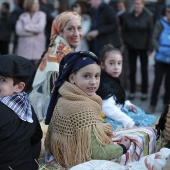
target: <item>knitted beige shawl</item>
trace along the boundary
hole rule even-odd
[[[45,145],[46,151],[51,152],[54,156],[57,162],[68,167],[71,167],[80,163],[87,161],[91,159],[91,130],[95,134],[97,142],[101,145],[107,145],[113,143],[110,137],[113,137],[113,133],[111,125],[107,123],[102,123],[102,119],[100,117],[101,107],[102,101],[100,97],[96,95],[89,96],[75,85],[68,82],[65,82],[59,90],[59,92],[62,97],[60,97],[54,110],[52,119],[50,123],[45,141]]]

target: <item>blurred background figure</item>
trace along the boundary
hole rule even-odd
[[[53,5],[53,9],[51,13],[51,16],[55,19],[58,14],[59,14],[60,10],[60,4],[59,0],[54,0]]]
[[[24,2],[24,6],[25,12],[21,14],[16,24],[16,32],[18,36],[18,42],[17,51],[17,55],[23,56],[24,57],[31,61],[36,65],[41,57],[41,56],[45,49],[45,45],[46,41],[45,36],[46,16],[45,12],[39,11],[39,1],[37,0],[29,1],[31,0],[25,0]]]
[[[60,13],[66,11],[70,9],[72,4],[73,4],[75,0],[59,0],[60,6]]]
[[[40,0],[40,10],[46,13],[46,24],[45,28],[46,42],[46,48],[47,48],[50,42],[51,28],[52,23],[54,19],[57,15],[57,13],[55,17],[54,15],[56,14],[52,14],[54,8],[53,5],[55,4],[51,3],[48,3],[47,0]]]
[[[136,88],[136,78],[137,64],[137,60],[138,56],[140,58],[141,70],[141,100],[145,100],[147,99],[148,87],[148,55],[152,52],[152,48],[151,37],[153,29],[153,20],[151,15],[148,11],[144,9],[145,5],[145,4],[144,0],[133,0],[134,10],[126,15],[126,17],[125,21],[123,25],[123,31],[122,29],[124,44],[126,45],[128,52],[129,60],[130,80],[130,92],[129,99],[132,99],[131,100],[135,98]]]
[[[163,16],[164,16],[165,6],[165,0],[157,0],[157,2],[155,4],[154,18],[154,23]]]
[[[87,2],[83,0],[78,0],[72,5],[72,9],[75,13],[76,12],[81,16],[82,22],[82,31],[83,37],[79,45],[78,46],[77,48],[76,46],[76,51],[80,51],[89,50],[88,44],[85,37],[86,37],[86,36],[90,29],[91,25],[91,19],[89,13],[89,4],[87,4]]]
[[[10,53],[9,52],[9,45],[11,36],[11,32],[10,17],[10,4],[7,2],[3,2],[1,6],[0,13],[0,53],[1,55],[6,54]]]
[[[117,2],[117,15],[119,19],[120,26],[122,27],[127,11],[126,10],[126,5],[125,0],[121,0]]]
[[[15,54],[16,54],[17,45],[18,41],[18,34],[17,36],[15,28],[16,24],[16,23],[20,15],[24,12],[23,7],[23,5],[24,1],[22,0],[13,0],[14,7],[10,14],[10,20],[12,32],[11,42],[12,44],[12,53]]]
[[[127,82],[127,78],[129,75],[129,70],[128,55],[127,48],[123,45],[121,50],[123,57],[123,61],[122,72],[120,76],[121,84],[125,90],[128,90],[129,86],[128,86],[129,84]],[[123,24],[125,20],[127,12],[126,8],[126,4],[125,0],[121,0],[119,1],[118,1],[116,5],[117,9],[117,13],[116,14],[118,18],[119,22],[119,24],[121,32],[121,39],[122,37],[122,30]],[[123,43],[123,40],[122,41]]]
[[[153,84],[151,96],[150,107],[148,108],[148,112],[151,113],[155,112],[156,104],[157,106],[158,97],[160,89],[161,83],[162,85],[162,81],[165,77],[164,86],[164,90],[165,90],[163,98],[163,110],[167,104],[170,104],[170,5],[167,5],[166,9],[165,16],[157,21],[154,28],[153,35],[153,41],[154,49],[156,50],[155,57],[155,63],[156,61],[155,68],[155,76]]]
[[[116,16],[116,12],[115,12],[113,7],[105,3],[101,0],[88,0],[88,4],[89,3],[91,7],[92,17],[92,24],[90,32],[88,33],[86,37],[89,42],[90,51],[94,52],[99,58],[100,56],[100,54],[102,49],[106,44],[110,44],[117,48],[120,48],[122,44],[119,30],[118,20]]]

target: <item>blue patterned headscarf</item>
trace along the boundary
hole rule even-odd
[[[96,64],[101,65],[100,60],[94,53],[87,51],[80,51],[78,52],[70,53],[63,57],[63,58],[60,63],[59,72],[59,76],[55,85],[54,91],[53,91],[49,105],[47,112],[45,123],[46,124],[48,125],[51,119],[53,112],[55,106],[58,98],[58,91],[60,87],[61,87],[64,82],[64,81],[68,81],[68,77],[74,72],[75,72],[80,69],[88,65],[96,63]]]

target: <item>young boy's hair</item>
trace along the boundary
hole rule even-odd
[[[6,76],[6,74],[0,73],[0,76],[2,76],[6,78],[8,77],[13,79],[13,83],[14,87],[15,85],[21,83],[19,82],[23,82],[23,81],[17,78],[13,78],[13,77]]]
[[[32,63],[32,62],[28,60],[23,57],[15,55],[8,54],[6,55],[0,55],[0,75],[6,77],[12,78],[14,82],[13,85],[19,84],[20,82],[24,82],[25,84],[25,86],[24,91],[28,93],[31,91],[32,87],[33,78],[35,73],[35,67]]]
[[[101,53],[101,62],[104,62],[105,61],[107,56],[105,55],[109,52],[111,52],[120,53],[122,55],[121,51],[113,46],[114,45],[108,44],[104,46]]]

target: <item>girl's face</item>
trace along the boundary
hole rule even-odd
[[[75,18],[71,19],[70,21],[68,21],[66,25],[60,34],[67,42],[71,47],[77,47],[79,44],[82,38],[82,33],[81,20],[77,18]]]
[[[4,97],[9,96],[15,93],[19,93],[20,91],[20,86],[19,84],[13,85],[14,82],[12,78],[6,77],[0,75],[0,98]]]
[[[82,12],[81,7],[79,4],[75,4],[74,8],[73,6],[73,11],[78,13],[80,16]]]
[[[72,73],[69,77],[69,81],[73,84],[74,84],[87,94],[87,95],[92,96],[97,90],[99,86],[100,82],[100,77],[101,69],[99,65],[95,64],[91,64],[89,65],[84,67],[79,70],[75,73]]]
[[[30,10],[34,13],[38,11],[39,11],[40,6],[39,5],[39,0],[34,0],[32,7],[32,10]]]
[[[107,73],[113,77],[119,77],[120,73],[121,75],[122,67],[122,56],[121,54],[117,52],[111,52],[113,51],[106,53],[106,58],[104,62],[103,61],[101,66],[103,70],[104,69]]]

